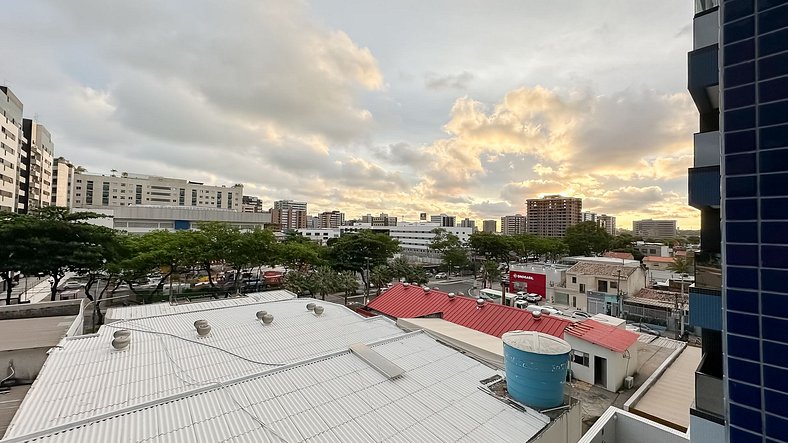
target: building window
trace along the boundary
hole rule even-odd
[[[611,281],[609,284],[611,289],[618,289],[618,282],[616,281]]]
[[[87,181],[86,186],[86,193],[85,198],[86,204],[91,205],[93,204],[93,181]]]
[[[580,284],[579,287],[579,292],[583,293],[587,292],[586,291],[585,287],[586,288],[585,284]]]
[[[218,191],[217,190],[216,199],[216,206],[217,208],[221,208],[221,203],[222,193]]]
[[[599,280],[598,282],[598,286],[597,290],[600,292],[607,292],[608,288],[608,282],[603,280]]]
[[[179,198],[178,202],[180,206],[184,206],[185,204],[185,189],[181,189],[183,188],[179,189]]]
[[[196,206],[197,204],[197,191],[198,190],[194,189],[191,192],[191,202],[192,206]]]
[[[572,283],[577,283],[577,278],[573,276],[572,279]]]
[[[139,184],[135,186],[135,203],[138,204],[142,204],[142,185]]]
[[[232,193],[230,192],[228,192],[227,197],[227,207],[228,209],[232,209]]]
[[[102,205],[106,206],[109,205],[110,185],[111,184],[107,182],[103,182],[102,185]]]
[[[573,353],[573,363],[587,367],[589,366],[589,354],[581,351],[574,350]]]

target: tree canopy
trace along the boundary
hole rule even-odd
[[[604,229],[598,226],[595,222],[587,221],[568,227],[564,239],[570,255],[598,255],[610,249],[611,237]]]

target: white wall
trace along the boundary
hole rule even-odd
[[[607,361],[605,389],[614,392],[618,391],[623,384],[624,377],[635,374],[637,366],[638,342],[636,342],[628,349],[630,358],[624,358],[625,353],[619,353],[588,342],[569,334],[565,334],[564,339],[571,345],[573,350],[585,352],[589,354],[589,366],[587,367],[571,362],[571,368],[574,378],[586,382],[590,384],[594,384],[595,356],[604,357]]]
[[[578,442],[580,443],[689,443],[688,435],[647,419],[611,406],[594,424],[584,436]],[[721,442],[725,440],[717,440]]]
[[[47,358],[47,352],[51,347],[45,347],[43,348],[37,348],[17,350],[13,350],[0,352],[0,373],[5,377],[9,362],[13,361],[16,374],[15,377],[22,382],[32,382],[38,375]]]
[[[690,425],[689,430],[690,438],[692,443],[717,443],[725,441],[725,427],[719,424],[694,415],[690,413]]]
[[[582,437],[582,409],[580,401],[575,400],[569,410],[555,419],[538,435],[530,443],[575,443]]]

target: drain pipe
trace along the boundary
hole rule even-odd
[[[15,376],[15,370],[13,362],[13,360],[10,360],[9,363],[8,370],[11,374],[1,380],[0,381],[0,386],[8,380],[14,378]]]

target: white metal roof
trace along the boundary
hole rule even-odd
[[[373,343],[374,350],[406,371],[401,377],[388,379],[347,350],[316,359],[269,370],[261,374],[218,386],[207,386],[200,391],[164,399],[108,416],[94,416],[83,421],[29,435],[16,432],[14,441],[93,442],[140,441],[197,442],[236,441],[241,442],[294,442],[443,441],[488,442],[529,441],[549,422],[549,418],[532,410],[520,411],[479,390],[479,381],[493,375],[495,371],[419,332]]]
[[[18,436],[194,390],[211,383],[224,382],[302,360],[348,348],[350,344],[371,342],[404,333],[393,322],[382,317],[365,318],[340,305],[308,299],[286,300],[276,302],[235,305],[229,298],[227,307],[120,321],[102,326],[97,335],[74,339],[65,339],[52,350],[39,375],[10,425],[6,437]],[[126,350],[116,351],[111,347],[112,335],[119,328],[131,329],[131,343]],[[213,328],[208,338],[198,338],[193,324],[197,319],[206,319]],[[255,316],[257,310],[266,310],[274,316],[273,324],[263,325]],[[305,308],[308,301],[324,305],[325,310],[319,318]]]
[[[242,305],[283,300],[295,299],[296,295],[290,291],[282,290],[270,291],[246,294],[242,297],[188,303],[184,303],[173,305],[167,302],[149,304],[114,307],[108,309],[106,315],[107,322],[123,319],[133,319],[156,316],[221,308],[236,305]]]

